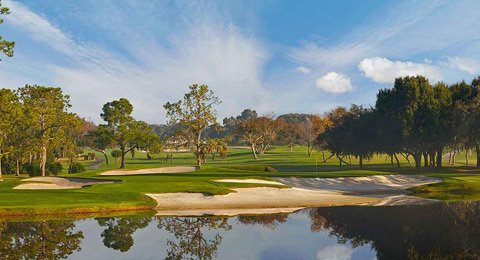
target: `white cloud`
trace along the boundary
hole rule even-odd
[[[317,251],[316,256],[317,260],[350,260],[351,258],[353,253],[353,249],[343,245],[331,245],[333,246],[328,246],[322,249]]]
[[[440,81],[443,77],[442,73],[438,67],[431,65],[423,63],[419,63],[395,61],[391,61],[385,58],[379,57],[375,57],[373,58],[367,58],[362,60],[358,65],[358,69],[363,72],[364,76],[373,80],[378,83],[392,83],[397,77],[421,75],[426,77],[433,82]]]
[[[107,50],[91,43],[79,43],[51,23],[47,18],[37,14],[21,3],[8,0],[4,3],[11,8],[13,14],[9,16],[8,24],[24,32],[35,41],[49,45],[55,51],[71,58],[71,64],[58,64],[53,60],[44,60],[41,66],[50,76],[47,83],[38,76],[37,83],[62,87],[65,93],[70,94],[74,111],[85,117],[90,117],[98,123],[100,110],[104,103],[122,97],[128,98],[134,106],[134,117],[149,122],[165,122],[163,104],[168,101],[175,101],[181,98],[191,84],[207,84],[223,102],[217,109],[219,118],[238,113],[246,107],[258,108],[267,101],[270,94],[262,85],[263,66],[270,56],[261,43],[245,34],[237,27],[227,20],[209,17],[212,13],[190,16],[188,10],[183,10],[190,20],[179,18],[179,23],[183,23],[181,31],[165,31],[166,47],[144,35],[133,33],[120,27],[116,30],[123,33],[124,39],[128,42],[127,51],[134,54],[134,61],[126,59],[122,53],[117,53],[113,50]],[[17,58],[16,66],[34,67],[39,65],[26,61],[22,65]],[[113,15],[119,19],[131,10],[127,8],[124,13],[120,10]],[[16,52],[16,58],[22,55]],[[0,83],[6,82],[0,78]]]
[[[340,73],[334,72],[329,72],[316,80],[315,83],[317,88],[319,88],[325,91],[325,92],[336,93],[343,93],[351,91],[355,90],[354,89],[353,85],[351,83],[350,78],[346,75]]]
[[[447,57],[447,62],[443,64],[448,65],[448,67],[452,69],[456,69],[467,72],[468,73],[472,75],[475,75],[480,73],[480,67],[479,63],[472,59],[466,58],[461,58],[457,56],[458,57]]]
[[[303,66],[298,66],[300,67],[295,68],[295,70],[301,73],[305,74],[309,74],[311,73],[311,69],[308,68]]]

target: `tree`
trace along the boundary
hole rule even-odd
[[[15,42],[13,41],[2,40],[2,36],[0,34],[0,51],[4,53],[5,55],[9,57],[13,57],[13,49],[15,45]],[[1,0],[0,1],[0,15],[6,15],[10,14],[9,8],[7,7],[2,7],[2,5]],[[0,19],[0,24],[1,24],[5,21],[2,19]],[[1,58],[0,60],[1,62]]]
[[[150,153],[157,153],[161,152],[162,144],[161,138],[160,138],[146,122],[141,121],[137,121],[134,128],[134,134],[135,138],[131,141],[130,146],[134,148],[130,151],[134,151],[136,147],[136,149],[143,149],[147,154],[147,159],[151,159]]]
[[[111,132],[103,137],[111,138],[112,142],[119,146],[121,153],[121,163],[120,168],[125,168],[125,156],[130,150],[135,148],[135,145],[129,148],[127,147],[131,142],[135,140],[136,136],[136,123],[134,119],[131,115],[133,108],[131,104],[128,100],[124,98],[119,98],[121,99],[104,104],[101,115],[102,119],[107,122],[107,125],[99,125]]]
[[[117,165],[119,160],[122,156],[122,152],[119,150],[112,150],[111,152],[111,156],[115,158],[115,162]]]
[[[15,134],[23,122],[19,121],[24,118],[20,116],[22,112],[22,106],[19,102],[17,97],[14,92],[8,89],[0,89],[0,159],[5,156],[9,155],[10,153],[14,152],[14,142]],[[0,165],[0,180],[2,180],[2,173],[1,162]]]
[[[280,129],[278,134],[280,142],[289,146],[291,152],[293,150],[293,146],[300,140],[300,130],[298,126],[292,123],[287,123],[286,119],[281,118],[277,118],[277,124],[279,128]]]
[[[377,96],[376,109],[384,121],[380,123],[391,130],[395,135],[391,136],[396,139],[392,142],[396,148],[413,156],[417,170],[420,171],[421,167],[421,157],[427,153],[429,146],[432,142],[432,136],[435,118],[433,110],[435,104],[434,99],[435,94],[432,87],[424,76],[396,78],[393,89],[387,89],[381,90]]]
[[[299,126],[300,131],[303,142],[307,147],[307,152],[308,156],[311,156],[314,148],[315,148],[317,140],[319,134],[323,133],[325,131],[325,127],[329,124],[329,120],[327,118],[323,118],[318,115],[313,114],[306,117],[305,121],[301,122]]]
[[[236,132],[236,128],[238,123],[243,120],[250,120],[258,118],[257,112],[255,110],[249,109],[244,109],[241,113],[241,114],[235,117],[231,116],[223,119],[223,127],[221,135],[223,137],[236,137],[235,132]],[[236,138],[231,140],[235,142],[236,143],[240,142],[236,139]]]
[[[198,166],[202,166],[201,154],[202,146],[204,142],[202,134],[209,128],[218,126],[216,119],[216,112],[213,108],[213,105],[217,105],[222,102],[214,95],[213,91],[209,89],[207,85],[199,85],[195,84],[189,87],[190,91],[184,95],[184,99],[174,103],[167,102],[164,107],[167,111],[167,116],[170,118],[169,123],[174,124],[178,123],[182,126],[186,127],[188,132],[185,134],[189,136],[193,135],[192,143],[195,145],[196,150],[195,155]]]
[[[452,144],[454,140],[455,119],[453,116],[453,107],[452,92],[446,84],[440,82],[435,84],[433,88],[435,94],[434,119],[433,135],[432,146],[435,151],[437,156],[436,160],[436,164],[437,168],[442,168],[442,163],[443,149],[447,146]]]
[[[78,155],[82,152],[79,146],[81,140],[86,133],[86,132],[82,131],[84,127],[85,120],[81,118],[75,114],[68,114],[64,119],[69,126],[64,130],[58,138],[59,146],[61,148],[62,156],[60,157],[65,157],[69,158],[69,173],[73,167],[76,162]]]
[[[261,138],[258,146],[257,147],[257,152],[260,154],[264,154],[268,149],[272,143],[276,141],[278,133],[281,127],[278,121],[274,120],[274,115],[268,115],[260,117],[254,119],[256,122],[257,131],[259,131]]]
[[[223,238],[218,231],[215,235],[211,232],[202,232],[202,229],[214,230],[218,230],[222,229],[226,231],[230,230],[232,227],[228,223],[228,218],[183,218],[171,217],[169,218],[158,218],[158,228],[163,229],[173,234],[177,241],[169,240],[166,243],[171,247],[167,251],[167,255],[166,259],[193,259],[206,260],[215,258],[217,255],[217,249]]]
[[[223,161],[226,161],[228,153],[228,146],[227,142],[230,141],[231,141],[231,137],[227,137],[218,140],[217,152],[218,152],[220,156]]]
[[[252,120],[243,120],[237,123],[236,132],[238,139],[246,143],[250,146],[253,156],[255,160],[259,158],[258,157],[256,153],[257,149],[257,145],[261,142],[262,136],[261,132],[257,129],[259,129],[258,123],[258,119],[254,119]]]
[[[310,116],[309,114],[290,113],[288,114],[284,114],[279,116],[277,119],[284,119],[286,123],[295,125],[299,126],[298,125],[307,120]]]
[[[109,164],[108,155],[107,157],[106,150],[109,148],[114,147],[114,139],[112,131],[110,131],[105,125],[101,125],[93,132],[89,132],[92,137],[93,141],[91,145],[91,148],[103,154],[107,165]]]
[[[70,122],[68,119],[72,114],[68,113],[67,109],[71,107],[68,95],[63,95],[61,88],[46,87],[34,85],[32,86],[26,85],[25,87],[18,89],[18,93],[25,108],[25,117],[28,118],[32,133],[34,138],[32,142],[39,146],[40,156],[40,167],[42,176],[45,176],[46,171],[47,153],[47,149],[52,149],[58,144],[64,130],[70,126]]]
[[[133,246],[134,242],[132,234],[139,229],[142,229],[148,226],[150,219],[148,218],[124,218],[96,218],[97,221],[100,226],[106,227],[106,229],[101,233],[101,237],[103,237],[103,242],[106,247],[121,251],[122,252],[126,252]]]
[[[0,225],[0,258],[5,260],[12,259],[50,259],[55,260],[60,259],[64,259],[75,252],[81,250],[81,241],[84,237],[82,231],[76,230],[74,220],[51,220],[49,221],[21,222],[2,222]]]

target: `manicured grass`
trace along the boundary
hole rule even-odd
[[[19,181],[29,176],[23,175],[19,178],[7,175],[4,182],[0,183],[0,215],[17,214],[40,214],[104,212],[118,210],[142,210],[149,209],[155,206],[155,201],[143,194],[147,193],[184,192],[201,192],[211,194],[224,194],[232,192],[232,188],[245,187],[266,186],[257,184],[227,183],[212,181],[216,179],[231,178],[258,178],[268,180],[272,177],[279,176],[314,177],[340,177],[363,176],[383,174],[417,174],[414,168],[409,166],[407,162],[403,157],[399,157],[401,164],[400,168],[390,163],[390,158],[383,156],[375,156],[370,160],[364,160],[365,168],[361,169],[357,166],[358,160],[354,158],[344,158],[348,163],[351,159],[352,166],[339,166],[338,159],[332,158],[323,164],[323,157],[329,157],[329,153],[315,152],[311,157],[307,156],[306,147],[298,146],[291,152],[285,147],[276,147],[260,156],[258,160],[254,160],[249,149],[230,149],[227,161],[207,159],[207,164],[198,171],[191,173],[185,173],[126,176],[99,176],[100,172],[116,169],[120,166],[111,157],[109,166],[104,163],[99,168],[76,174],[67,174],[65,169],[60,176],[119,180],[123,182],[111,184],[99,184],[79,189],[63,190],[15,190],[11,188],[23,183]],[[447,181],[437,184],[419,187],[414,190],[424,196],[445,199],[477,199],[480,195],[480,176],[469,167],[452,167],[446,165],[445,169],[425,168],[423,174],[444,178]],[[195,160],[191,152],[180,152],[174,153],[173,160],[166,162],[159,158],[165,158],[165,154],[154,155],[155,159],[148,160],[145,153],[137,152],[134,160],[127,156],[126,169],[140,169],[184,165],[195,165]],[[278,172],[264,171],[265,166],[273,167]],[[81,161],[87,166],[93,161]],[[454,195],[446,195],[445,191]]]

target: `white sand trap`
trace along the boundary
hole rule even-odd
[[[294,208],[277,208],[243,209],[217,209],[183,210],[157,210],[157,216],[207,216],[211,215],[220,216],[226,216],[249,215],[273,214],[284,213],[291,213],[303,209],[298,207]]]
[[[223,179],[219,180],[215,180],[213,181],[218,182],[237,183],[244,183],[261,184],[277,185],[281,185],[285,186],[282,183],[274,181],[270,181],[255,179]]]
[[[441,179],[417,175],[373,175],[375,176],[361,177],[329,178],[297,178],[293,177],[283,178],[273,178],[276,180],[286,185],[299,188],[318,190],[325,190],[349,192],[367,192],[390,191],[400,191],[409,188],[422,185],[435,183],[443,181]]]
[[[48,177],[32,177],[34,178],[22,179],[22,181],[27,181],[44,182],[46,183],[30,183],[20,184],[12,189],[31,189],[35,190],[40,189],[74,189],[89,185],[97,184],[114,183],[120,181],[112,180],[101,180],[82,178],[78,178]]]
[[[197,167],[193,166],[172,166],[172,167],[150,168],[151,169],[129,170],[114,170],[101,173],[100,175],[113,176],[137,175],[146,174],[172,173],[180,173],[193,172],[197,170]]]
[[[319,191],[297,188],[256,187],[258,188],[241,188],[233,189],[235,192],[224,195],[207,195],[200,193],[175,193],[153,194],[146,194],[157,201],[157,209],[170,210],[186,210],[209,209],[244,209],[267,208],[317,207],[364,204],[379,201],[378,198],[365,197],[342,195],[341,193],[329,191]]]

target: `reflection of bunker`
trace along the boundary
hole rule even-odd
[[[82,188],[80,187],[96,184],[103,184],[121,182],[120,180],[103,180],[83,178],[69,177],[33,177],[35,178],[24,179],[21,181],[31,181],[36,183],[30,183],[20,184],[12,189],[30,189],[34,190],[41,189],[71,189]],[[43,183],[37,183],[39,182],[45,182]]]

